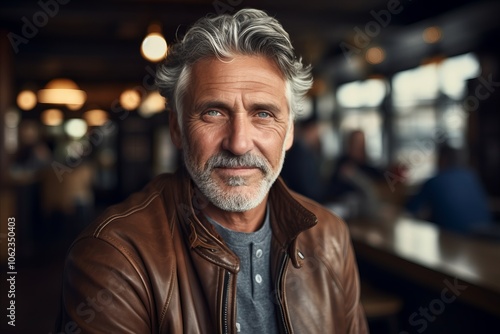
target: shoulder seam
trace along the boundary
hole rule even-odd
[[[133,207],[123,213],[119,213],[111,216],[109,217],[105,220],[97,227],[95,232],[93,234],[94,237],[99,238],[100,235],[103,229],[109,224],[115,220],[129,216],[145,208],[156,198],[161,194],[158,192],[154,192],[156,193],[151,194],[145,201],[140,204]]]

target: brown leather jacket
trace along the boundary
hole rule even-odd
[[[239,268],[239,261],[200,213],[202,203],[186,172],[182,169],[173,175],[162,175],[156,178],[142,191],[129,197],[126,201],[110,208],[81,234],[70,248],[64,271],[61,313],[56,325],[58,333],[236,333],[236,278]],[[279,179],[270,190],[269,201],[273,236],[272,243],[271,269],[275,289],[270,297],[275,301],[281,333],[368,333],[366,320],[359,302],[359,284],[357,268],[347,228],[341,220],[314,202],[289,191]]]

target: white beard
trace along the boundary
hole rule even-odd
[[[198,168],[193,160],[187,141],[183,137],[183,146],[185,165],[194,182],[206,198],[215,206],[225,211],[232,212],[245,212],[258,206],[265,198],[271,187],[278,177],[281,171],[284,161],[286,149],[283,147],[277,170],[274,171],[268,161],[264,157],[255,155],[248,153],[241,156],[235,156],[225,150],[209,158],[203,168]],[[224,181],[217,181],[212,177],[213,168],[220,167],[252,166],[259,168],[263,176],[257,185],[248,184],[247,179],[241,176],[236,176],[230,177]],[[230,187],[230,191],[225,191],[219,184],[219,182],[225,182],[226,186]]]

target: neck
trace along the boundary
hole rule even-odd
[[[243,212],[232,212],[224,211],[210,203],[202,209],[202,212],[214,220],[219,224],[233,231],[249,233],[257,231],[262,225],[264,221],[266,211],[267,197],[258,206],[250,210]]]

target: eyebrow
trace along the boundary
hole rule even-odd
[[[223,102],[219,101],[205,101],[207,102],[202,102],[195,105],[194,108],[195,111],[201,111],[212,108],[229,110],[230,109],[229,105]]]
[[[206,110],[212,108],[227,110],[231,110],[232,106],[224,102],[220,101],[205,101],[207,102],[202,102],[195,105],[195,109],[193,110],[200,111]],[[283,111],[274,103],[256,102],[257,103],[252,103],[250,107],[250,111],[261,110],[267,110],[277,114]]]

